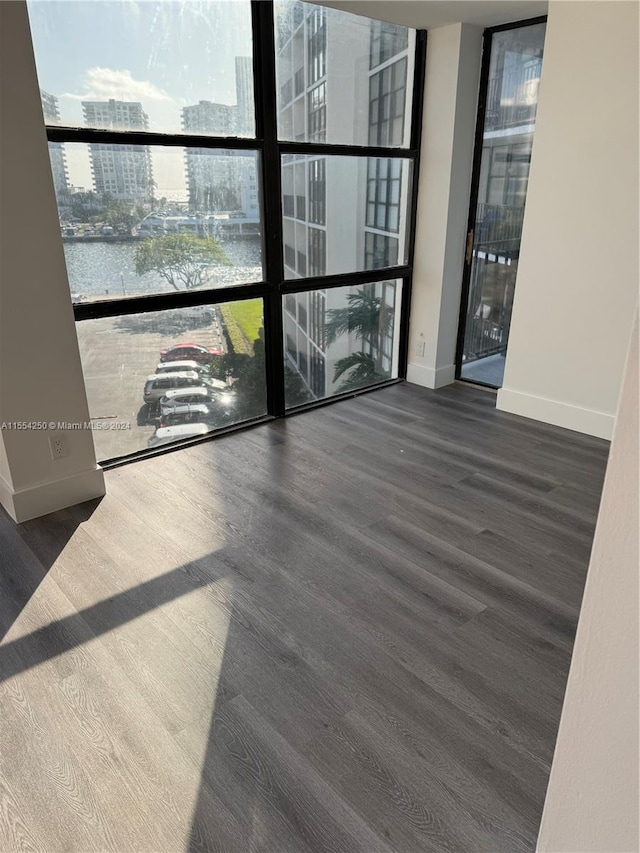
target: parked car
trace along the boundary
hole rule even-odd
[[[224,354],[223,349],[218,346],[210,348],[192,343],[181,343],[160,351],[160,362],[166,362],[184,360],[192,360],[202,364],[210,363],[217,357]]]
[[[153,448],[181,440],[205,435],[211,431],[212,427],[205,423],[185,423],[172,426],[158,428],[153,436],[148,439],[147,444],[148,448]]]
[[[186,371],[184,372],[176,372],[165,374],[153,374],[148,377],[144,387],[143,398],[145,403],[155,405],[168,391],[176,389],[184,389],[202,386],[202,377],[197,371]]]
[[[201,403],[184,403],[174,407],[173,410],[165,414],[161,415],[159,426],[160,428],[188,423],[205,423],[211,425],[216,425],[224,422],[224,417],[222,413],[216,410],[216,408],[213,404]]]
[[[190,360],[182,360],[178,361],[160,362],[156,368],[156,374],[174,372],[195,371],[201,374],[208,374],[208,369],[206,366]]]
[[[172,411],[178,406],[186,404],[204,403],[212,405],[217,402],[219,395],[214,389],[204,386],[185,389],[175,389],[167,392],[159,401],[160,410],[161,416]]]

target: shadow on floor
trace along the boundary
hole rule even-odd
[[[2,556],[0,560],[0,641],[3,639],[72,537],[80,524],[89,519],[102,499],[97,499],[74,507],[70,510],[56,513],[56,525],[43,525],[42,519],[36,519],[17,525],[0,506],[0,540],[2,544]],[[55,529],[55,538],[43,533]],[[22,543],[26,544],[28,550],[18,547]]]

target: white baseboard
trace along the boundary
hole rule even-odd
[[[615,416],[606,413],[588,409],[562,402],[516,391],[506,388],[498,390],[496,408],[503,411],[551,424],[597,437],[610,440],[612,436]]]
[[[101,468],[97,467],[57,481],[36,485],[16,492],[0,475],[0,502],[12,518],[17,522],[22,522],[89,500],[101,497],[105,494],[104,474]]]
[[[449,365],[439,368],[433,368],[413,363],[409,363],[407,369],[407,381],[420,386],[432,389],[436,389],[450,384],[455,381],[455,365]]]

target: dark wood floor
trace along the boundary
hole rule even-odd
[[[496,412],[492,394],[456,384],[435,393],[401,384],[364,397],[107,473],[107,498],[16,527],[0,514],[0,851],[75,851],[163,851],[396,853],[515,853],[534,850],[561,707],[606,460],[607,443]]]

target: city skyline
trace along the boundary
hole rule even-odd
[[[202,133],[206,135],[248,136],[252,130],[254,105],[253,96],[252,57],[234,56],[234,67],[236,103],[226,104],[211,100],[201,100],[196,104],[189,104],[180,108],[181,132]],[[118,98],[84,100],[80,102],[83,118],[81,126],[98,128],[124,129],[128,122],[117,122],[116,115],[130,115],[139,108],[145,117],[143,124],[136,120],[129,124],[127,130],[149,130],[149,117],[142,101],[132,101]],[[188,184],[185,180],[184,172],[176,158],[152,149],[152,170],[156,186],[155,195],[185,202],[188,198]],[[64,149],[67,185],[74,188],[98,191],[93,176],[92,156],[88,146],[65,145]],[[43,95],[43,112],[46,124],[62,124],[59,106],[60,96],[42,91]],[[202,110],[208,108],[213,119],[207,123],[201,119]],[[45,106],[45,96],[50,99],[47,104],[55,103],[55,108]],[[197,121],[188,121],[188,115],[197,115]],[[111,121],[105,121],[105,115],[111,112]],[[105,112],[101,114],[101,106]]]

